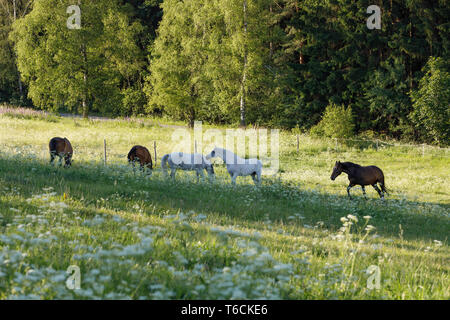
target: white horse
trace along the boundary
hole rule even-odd
[[[228,150],[216,147],[215,147],[211,153],[206,156],[206,159],[214,158],[215,157],[219,157],[223,160],[226,165],[228,173],[229,173],[232,180],[232,184],[236,184],[236,178],[239,176],[246,176],[251,175],[253,180],[255,184],[260,184],[261,180],[261,174],[263,165],[261,161],[255,158],[249,159],[245,159],[241,158],[232,152]]]
[[[211,182],[214,178],[214,171],[213,164],[202,155],[197,153],[191,154],[180,152],[175,152],[164,155],[161,160],[161,166],[164,172],[167,176],[167,164],[169,164],[171,171],[170,177],[175,178],[176,169],[191,171],[196,171],[197,179],[197,183],[199,180],[199,176],[205,177],[203,171],[204,168],[209,176]]]

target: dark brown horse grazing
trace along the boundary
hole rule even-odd
[[[386,189],[384,179],[384,175],[381,169],[375,166],[361,166],[357,164],[350,162],[344,162],[336,161],[331,177],[330,179],[334,181],[336,177],[340,175],[342,172],[347,173],[350,182],[347,188],[347,192],[349,197],[351,198],[350,194],[350,190],[353,186],[357,185],[361,185],[364,196],[366,195],[365,188],[366,185],[372,185],[374,189],[378,192],[380,198],[384,199],[384,193],[388,193]],[[377,183],[380,183],[381,190],[378,188]]]
[[[129,162],[133,165],[133,169],[135,166],[136,161],[139,161],[141,170],[144,171],[145,168],[152,170],[152,160],[151,155],[148,149],[145,147],[139,145],[133,146],[129,153],[127,157]],[[150,173],[151,175],[151,170]]]
[[[50,163],[53,163],[55,157],[59,155],[59,162],[61,165],[62,159],[63,157],[65,161],[65,163],[64,167],[70,167],[72,163],[72,159],[73,151],[71,144],[67,138],[66,138],[55,137],[50,140],[49,144],[50,158]]]

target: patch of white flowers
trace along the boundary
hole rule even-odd
[[[207,215],[191,212],[163,216],[168,223],[167,228],[156,225],[142,224],[119,216],[99,213],[88,215],[72,210],[70,205],[50,187],[44,189],[43,193],[34,195],[26,200],[27,208],[8,208],[14,217],[0,236],[0,298],[11,299],[41,299],[45,298],[70,299],[166,299],[186,297],[169,288],[170,283],[176,282],[188,298],[235,299],[281,299],[285,291],[292,291],[294,282],[300,278],[298,266],[308,267],[309,259],[300,248],[292,262],[282,262],[273,257],[268,248],[259,242],[265,238],[258,232],[246,232],[235,226],[218,226],[207,223]],[[219,246],[214,252],[202,241],[192,242],[187,249],[180,243],[186,243],[185,235],[193,230],[206,233],[211,241]],[[81,288],[72,290],[65,285],[68,278],[67,268],[71,265],[79,266],[81,274]],[[222,256],[227,257],[222,265],[218,264]],[[212,264],[208,263],[206,257],[212,258]],[[166,253],[160,256],[158,250],[162,250]],[[137,205],[134,210],[141,211]]]

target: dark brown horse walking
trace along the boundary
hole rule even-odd
[[[344,162],[336,161],[331,177],[330,179],[334,181],[336,177],[340,175],[342,172],[347,173],[350,182],[347,188],[347,192],[349,197],[351,198],[350,194],[350,190],[353,186],[357,185],[361,185],[364,196],[366,195],[365,188],[366,185],[372,185],[374,189],[378,192],[380,198],[384,199],[384,193],[388,193],[386,189],[384,179],[384,175],[381,169],[375,166],[361,166],[357,164],[350,162]],[[377,183],[380,183],[381,190],[378,188]]]
[[[72,159],[73,151],[71,144],[67,138],[66,138],[55,137],[50,140],[49,144],[50,158],[50,163],[53,163],[55,157],[59,155],[59,162],[61,165],[62,159],[63,157],[65,161],[65,163],[64,167],[70,167],[72,163]]]
[[[151,155],[148,149],[145,147],[138,145],[135,146],[133,146],[129,153],[127,157],[129,162],[133,165],[133,168],[135,168],[135,164],[138,160],[139,161],[141,170],[144,171],[145,168],[152,170],[152,160]],[[151,170],[150,173],[151,175]]]

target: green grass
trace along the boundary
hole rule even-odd
[[[153,141],[157,143],[158,157],[172,150],[171,138],[174,127],[160,126],[154,118],[137,121],[94,121],[54,118],[26,118],[3,114],[0,118],[0,298],[50,298],[213,299],[279,298],[286,299],[448,299],[450,295],[448,237],[450,228],[449,159],[448,150],[428,147],[422,157],[422,148],[384,145],[378,150],[366,145],[334,145],[336,141],[300,136],[300,152],[296,152],[296,137],[287,132],[280,132],[280,174],[275,177],[263,177],[262,187],[255,187],[249,178],[238,178],[238,185],[233,187],[223,165],[217,165],[217,181],[196,183],[192,172],[177,172],[176,181],[165,179],[158,166],[151,177],[135,175],[126,163],[126,155],[133,144],[142,144],[152,149]],[[363,199],[359,188],[353,188],[354,200],[349,200],[346,195],[347,178],[343,175],[333,182],[329,178],[335,160],[378,165],[385,173],[387,186],[393,191],[386,201],[379,200],[375,191],[368,188],[368,200]],[[67,136],[74,147],[74,164],[69,170],[49,165],[48,142],[52,136]],[[71,290],[66,287],[67,269],[72,264],[81,268],[81,290]],[[379,266],[381,273],[380,289],[368,289],[366,269],[372,265]],[[103,166],[103,139],[107,140],[108,166]],[[375,231],[364,231],[367,223],[375,227]]]

